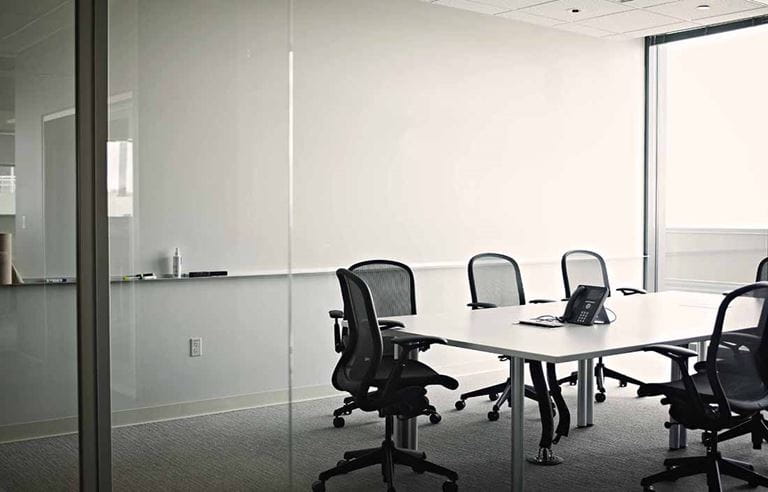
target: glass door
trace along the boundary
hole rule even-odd
[[[109,5],[109,127],[107,149],[110,260],[113,480],[114,490],[286,490],[289,475],[288,276],[289,206],[288,137],[288,1],[202,0],[112,0]]]
[[[76,292],[76,219],[75,42],[75,2],[52,0],[30,0],[23,2],[0,2],[0,185],[0,490],[76,490],[79,486],[78,461],[77,315]]]

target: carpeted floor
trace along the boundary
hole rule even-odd
[[[215,490],[308,491],[318,472],[335,464],[345,450],[378,446],[382,438],[383,422],[374,415],[357,412],[348,418],[344,429],[333,429],[329,415],[341,398],[333,398],[296,403],[292,407],[291,461],[289,457],[288,406],[268,407],[122,428],[114,430],[114,482],[116,490],[210,491]],[[575,429],[554,448],[566,461],[558,467],[525,466],[526,491],[599,491],[640,490],[639,479],[661,470],[664,457],[702,454],[699,432],[689,433],[689,449],[675,452],[667,451],[666,410],[656,399],[635,399],[633,387],[620,389],[610,384],[608,401],[595,406],[595,428]],[[485,416],[492,403],[483,399],[471,400],[461,413],[452,408],[457,394],[434,389],[429,395],[443,415],[443,422],[437,425],[420,422],[420,446],[431,460],[458,471],[460,491],[509,490],[510,417],[507,409],[498,422],[489,422]],[[39,491],[73,490],[77,488],[77,436],[67,436],[0,445],[0,489],[7,491]],[[371,468],[329,480],[328,491],[385,490],[377,468]],[[768,449],[752,451],[748,437],[722,445],[722,454],[754,463],[758,472],[768,473]],[[428,475],[418,475],[405,468],[397,468],[397,491],[441,491],[442,478]],[[535,452],[539,433],[537,406],[532,402],[526,402],[526,451]],[[707,489],[701,476],[658,486],[657,490],[691,491]],[[501,374],[464,377],[461,389],[468,390],[501,378]],[[747,490],[740,482],[724,477],[726,490]],[[575,418],[575,388],[566,386],[565,392]]]

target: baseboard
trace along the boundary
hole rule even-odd
[[[289,393],[287,389],[197,401],[183,402],[165,405],[116,411],[112,415],[112,427],[120,427],[242,410],[246,409],[285,404],[291,401],[295,403],[336,396],[341,394],[330,385],[319,385],[293,388]],[[5,443],[72,434],[77,433],[77,417],[71,416],[63,418],[0,426],[0,443]],[[459,377],[495,372],[506,369],[500,364],[501,363],[459,364],[441,368],[440,371]]]

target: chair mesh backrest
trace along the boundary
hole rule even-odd
[[[728,294],[721,303],[707,356],[707,372],[718,403],[723,412],[728,412],[728,401],[755,402],[768,399],[768,332],[765,328],[768,323],[768,282],[761,282],[742,287]],[[727,331],[737,329],[755,338],[745,340],[732,335]]]
[[[756,281],[759,282],[764,281],[768,281],[768,258],[764,258],[759,264],[757,270]]]
[[[346,318],[348,323],[349,335],[345,344],[345,348],[334,372],[332,380],[334,387],[342,391],[347,391],[359,398],[365,397],[381,362],[383,347],[383,343],[371,294],[365,282],[353,273],[345,269],[338,269],[337,273],[344,303]]]
[[[472,302],[478,302],[491,303],[497,306],[513,306],[525,304],[525,299],[519,267],[515,260],[508,256],[494,253],[482,253],[471,258],[468,265],[468,273]]]
[[[608,289],[608,295],[610,295],[610,288],[608,278],[606,265],[602,257],[598,254],[594,252],[585,250],[573,250],[565,253],[562,258],[561,265],[565,293],[565,297],[569,298],[572,292],[580,285],[589,285],[605,287]]]
[[[409,315],[416,314],[414,278],[412,270],[405,264],[389,260],[368,260],[353,265],[348,269],[364,280],[368,286],[372,295],[377,314],[382,317]]]

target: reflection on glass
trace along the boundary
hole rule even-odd
[[[9,238],[13,264],[18,272],[13,285],[0,287],[0,457],[0,490],[78,490],[78,479],[76,308],[76,290],[74,284],[60,281],[75,273],[75,143],[74,114],[75,96],[74,2],[57,0],[0,1],[0,233],[4,233],[2,244]]]

